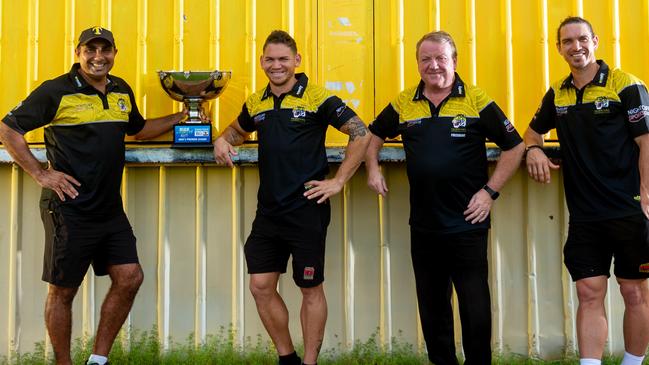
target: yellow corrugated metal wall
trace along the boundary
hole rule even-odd
[[[181,107],[163,94],[155,71],[172,69],[195,70],[216,69],[233,70],[233,78],[224,94],[212,106],[213,119],[221,129],[236,117],[246,96],[267,83],[257,64],[264,39],[271,29],[284,28],[294,35],[304,59],[302,71],[346,100],[368,122],[404,87],[418,82],[414,46],[424,32],[444,28],[455,37],[459,54],[458,71],[465,80],[485,88],[523,132],[549,83],[569,72],[554,48],[556,27],[566,15],[582,15],[591,20],[600,38],[599,56],[649,81],[649,5],[647,0],[391,0],[25,0],[1,0],[0,11],[0,114],[7,112],[43,81],[67,71],[74,60],[73,51],[79,31],[95,24],[114,30],[119,51],[113,73],[124,77],[134,88],[141,111],[148,117],[164,115]],[[240,339],[264,332],[247,287],[242,248],[254,215],[258,177],[256,167],[220,168],[210,164],[129,165],[126,169],[123,190],[125,206],[139,240],[139,250],[146,277],[128,323],[139,330],[158,326],[161,340],[182,339],[193,331],[198,341],[232,323]],[[404,165],[394,163],[384,167],[390,190],[389,198],[380,200],[366,188],[362,170],[333,201],[333,215],[328,237],[326,286],[330,309],[324,347],[366,338],[377,329],[383,342],[398,334],[421,348],[408,245],[408,191]],[[553,175],[553,183],[542,187],[529,180],[522,170],[517,173],[494,208],[490,250],[494,324],[494,350],[552,358],[575,349],[574,316],[577,304],[573,287],[561,263],[561,250],[568,226],[559,172]],[[40,280],[43,235],[38,210],[39,189],[29,176],[11,164],[0,165],[0,291],[9,294],[0,297],[0,353],[30,350],[35,342],[46,340],[42,311],[47,286]],[[92,332],[98,321],[98,310],[109,281],[104,278],[86,280],[75,304],[74,336]],[[623,350],[621,328],[622,302],[614,284],[607,303],[611,320],[608,351]],[[299,335],[299,293],[286,275],[279,286],[292,314],[291,331]],[[332,146],[346,141],[342,134],[331,130],[328,140]],[[40,143],[43,134],[38,131],[29,134],[30,142]]]

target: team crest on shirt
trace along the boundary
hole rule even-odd
[[[610,113],[609,106],[609,99],[605,97],[598,97],[595,101],[594,105],[595,105],[596,110],[593,112],[596,114],[606,114]]]
[[[644,263],[639,266],[639,272],[644,273],[649,273],[649,263]]]
[[[292,109],[292,116],[291,121],[294,122],[304,122],[306,117],[306,110],[303,108],[299,107]]]
[[[123,98],[119,98],[117,102],[118,108],[119,106],[120,111],[125,112],[126,112],[128,108],[127,107],[126,102]]]
[[[466,116],[462,114],[457,114],[452,120],[451,137],[456,138],[461,138],[466,137],[466,129],[467,121]]]

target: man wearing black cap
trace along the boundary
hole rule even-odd
[[[94,348],[88,364],[106,365],[109,351],[132,305],[135,296],[143,280],[143,274],[138,259],[134,235],[123,209],[120,191],[125,149],[124,134],[135,135],[136,139],[153,138],[169,130],[186,115],[182,112],[146,121],[138,111],[132,90],[124,80],[109,74],[117,52],[113,35],[108,29],[94,27],[82,31],[75,52],[79,62],[74,64],[69,73],[45,82],[33,91],[26,99],[5,116],[0,124],[0,139],[15,161],[43,187],[40,201],[41,215],[45,229],[45,247],[42,279],[49,283],[45,312],[45,321],[55,355],[57,364],[70,364],[71,308],[73,300],[90,264],[97,275],[110,275],[112,284],[101,307],[101,318],[95,338]],[[48,163],[45,169],[31,152],[23,136],[26,132],[43,126]]]

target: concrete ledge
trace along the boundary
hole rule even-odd
[[[188,148],[176,149],[163,146],[126,146],[126,164],[214,164],[213,150],[209,148]],[[398,163],[405,162],[405,153],[401,144],[389,143],[384,146],[380,153],[379,158],[381,162],[387,162]],[[245,165],[252,165],[258,163],[258,153],[257,146],[253,144],[237,147],[238,155],[233,157],[234,164]],[[344,157],[344,147],[326,147],[327,156],[329,163],[340,163]],[[498,147],[487,145],[487,160],[492,161],[497,161],[501,152]],[[32,151],[39,161],[46,162],[45,147],[31,147]],[[550,158],[559,158],[559,145],[550,145],[544,149]],[[12,163],[13,161],[6,149],[0,147],[0,163]]]

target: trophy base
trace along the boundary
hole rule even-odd
[[[172,148],[212,148],[212,125],[209,123],[179,123],[173,126],[173,141]]]

